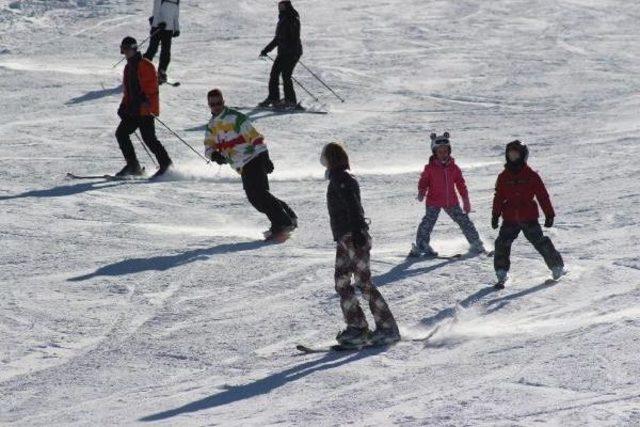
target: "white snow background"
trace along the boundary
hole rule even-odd
[[[153,183],[66,180],[65,173],[114,173],[124,164],[114,137],[120,93],[119,43],[124,35],[146,38],[151,0],[6,0],[0,2],[0,417],[2,425],[126,425],[159,422],[169,425],[487,425],[640,426],[640,257],[638,251],[640,212],[640,2],[618,0],[388,0],[294,1],[303,19],[304,61],[348,100],[342,104],[300,67],[294,75],[320,97],[330,115],[257,115],[254,124],[264,133],[276,166],[271,189],[298,211],[301,227],[287,244],[266,246],[256,241],[269,224],[246,201],[238,178],[231,170],[206,165],[164,129],[157,131],[177,166],[165,180]],[[557,210],[556,226],[548,231],[571,272],[555,285],[537,252],[522,237],[514,244],[512,280],[500,294],[487,291],[494,278],[491,259],[404,261],[424,207],[415,200],[417,177],[428,156],[428,133],[451,131],[454,156],[462,168],[471,192],[472,216],[489,248],[497,233],[489,227],[493,183],[503,164],[503,145],[516,137],[530,145],[530,164],[543,175]],[[251,106],[265,97],[269,65],[256,56],[274,33],[277,3],[263,0],[184,1],[181,10],[182,34],[175,42],[169,77],[182,82],[181,88],[161,87],[162,119],[199,149],[209,115],[204,94],[213,87],[222,88],[230,105]],[[419,337],[439,328],[428,344],[404,341],[389,349],[345,354],[299,355],[296,343],[327,344],[343,325],[333,286],[333,250],[325,204],[326,183],[318,159],[322,144],[335,140],[345,141],[362,188],[364,207],[372,222],[374,276],[407,337]],[[443,254],[464,251],[467,245],[457,227],[443,214],[433,234],[433,246]],[[138,146],[140,159],[153,167]]]

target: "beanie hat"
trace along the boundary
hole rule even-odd
[[[121,47],[121,51],[124,49],[132,49],[137,50],[138,46],[136,39],[130,36],[126,36],[122,41],[120,47]]]
[[[444,134],[440,136],[439,136],[435,133],[430,134],[432,152],[435,153],[436,149],[440,146],[445,146],[449,148],[449,152],[451,152],[451,147],[449,137],[450,139],[450,135],[448,132],[444,132]]]

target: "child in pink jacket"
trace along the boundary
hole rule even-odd
[[[483,244],[475,227],[468,215],[471,209],[467,188],[461,171],[451,156],[451,147],[449,139],[449,133],[445,132],[442,136],[438,136],[434,133],[431,134],[431,141],[432,155],[421,176],[418,186],[419,191],[418,198],[420,202],[424,201],[426,194],[426,214],[423,218],[418,228],[416,242],[412,246],[409,257],[418,257],[422,256],[435,257],[439,255],[430,247],[430,236],[442,208],[459,225],[470,246],[469,254],[481,253],[485,251]],[[460,206],[456,189],[462,200],[462,209]]]

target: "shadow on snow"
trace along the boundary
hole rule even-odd
[[[213,255],[232,253],[253,250],[269,244],[263,241],[252,241],[243,243],[223,244],[213,247],[196,249],[172,255],[166,255],[144,258],[136,258],[128,259],[104,266],[92,273],[67,279],[69,281],[74,282],[87,280],[99,276],[119,276],[137,273],[147,271],[165,271],[179,266],[206,259]]]
[[[173,409],[168,410],[144,417],[139,420],[148,422],[165,420],[183,414],[196,412],[226,405],[267,394],[287,384],[298,380],[317,372],[331,369],[384,352],[386,348],[372,348],[360,351],[355,354],[344,355],[339,353],[329,353],[319,359],[304,363],[244,385],[229,387],[218,393]]]

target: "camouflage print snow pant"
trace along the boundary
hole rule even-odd
[[[422,249],[428,248],[430,243],[430,236],[439,215],[441,208],[437,207],[427,206],[426,213],[421,222],[418,228],[416,240],[417,246]],[[445,211],[451,218],[455,222],[459,225],[465,237],[471,245],[480,241],[479,235],[474,225],[467,214],[465,214],[459,206],[449,208],[444,208]]]
[[[335,288],[340,297],[340,302],[345,321],[349,327],[363,328],[368,326],[367,321],[356,295],[355,288],[359,288],[364,298],[369,304],[377,328],[387,329],[396,327],[396,322],[386,302],[378,290],[373,284],[371,279],[370,262],[371,238],[365,231],[369,243],[364,247],[356,249],[353,244],[352,237],[350,233],[342,237],[338,242],[337,246],[335,272]],[[355,284],[351,283],[351,275],[355,276]]]

